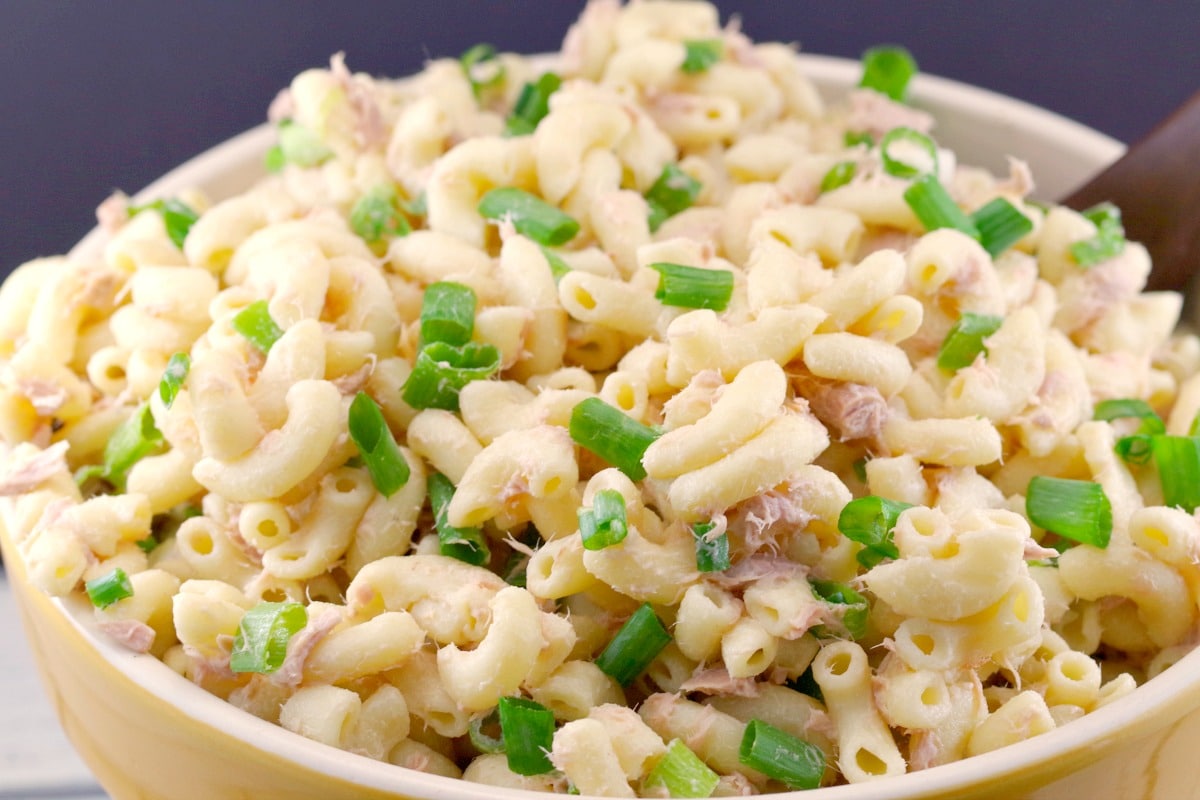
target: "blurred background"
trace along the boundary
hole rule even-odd
[[[268,103],[298,70],[326,64],[331,53],[344,49],[350,69],[395,77],[415,70],[431,57],[456,56],[475,42],[488,41],[501,49],[531,52],[556,49],[583,0],[365,0],[336,4],[327,0],[211,0],[186,4],[143,0],[98,3],[0,0],[0,268],[5,272],[29,258],[64,251],[94,224],[93,208],[117,187],[132,193],[179,162],[263,120]],[[857,57],[869,45],[891,42],[907,44],[924,70],[989,88],[1047,107],[1125,141],[1134,139],[1200,87],[1200,4],[1193,0],[1157,0],[1145,4],[1112,0],[971,0],[934,2],[719,0],[723,18],[737,12],[752,38],[796,41],[808,52]]]

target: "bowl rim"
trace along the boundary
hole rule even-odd
[[[885,796],[894,800],[955,796],[955,792],[1011,777],[1047,776],[1056,780],[1090,762],[1103,748],[1166,726],[1194,709],[1176,702],[1185,689],[1200,686],[1200,651],[1199,647],[1130,694],[1046,734],[963,760],[881,781],[777,794],[783,800],[868,800]],[[53,599],[52,603],[76,631],[90,643],[97,653],[123,676],[200,723],[242,741],[246,745],[294,761],[349,784],[386,792],[401,792],[417,800],[457,797],[461,800],[529,800],[534,793],[464,781],[400,768],[309,740],[234,707],[182,677],[157,658],[128,651],[103,635],[81,597]],[[921,73],[913,79],[911,94],[914,106],[949,105],[978,117],[1019,119],[1021,128],[1036,128],[1045,138],[1068,141],[1099,169],[1119,157],[1125,148],[1121,142],[1073,120],[1024,101],[947,78]],[[273,126],[264,123],[220,143],[176,167],[134,195],[137,203],[202,185],[235,166],[258,163],[274,137]],[[803,72],[821,91],[852,86],[861,70],[858,60],[802,53],[797,55]],[[71,251],[72,257],[97,254],[106,234],[95,227]],[[1064,772],[1060,765],[1066,760],[1073,766]]]

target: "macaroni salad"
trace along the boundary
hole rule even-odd
[[[119,193],[97,210],[107,237],[101,257],[40,259],[20,266],[0,290],[0,513],[34,584],[52,595],[88,594],[102,630],[241,709],[319,742],[408,768],[499,786],[623,797],[757,794],[885,778],[962,759],[1052,730],[1123,696],[1173,663],[1196,642],[1200,484],[1200,341],[1174,332],[1182,303],[1175,293],[1141,293],[1151,263],[1108,205],[1082,213],[1031,201],[1032,177],[1019,160],[1003,178],[961,164],[937,142],[931,117],[904,102],[913,61],[895,47],[867,52],[862,86],[827,108],[784,44],[754,44],[703,2],[591,0],[554,59],[498,54],[485,45],[396,83],[349,72],[341,57],[298,76],[270,108],[279,135],[264,178],[241,196],[211,199],[198,193],[136,205]]]

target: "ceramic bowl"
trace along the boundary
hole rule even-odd
[[[530,799],[532,794],[466,783],[406,770],[317,744],[245,713],[202,691],[150,656],[132,654],[98,632],[85,600],[53,600],[31,587],[10,538],[0,530],[5,560],[34,656],[66,734],[115,800],[276,800],[368,800],[404,798],[427,800]],[[1200,742],[1200,653],[1199,649],[1132,694],[1058,730],[991,753],[894,779],[779,796],[798,800],[1080,800],[1184,800],[1200,798],[1200,765],[1191,760]],[[1018,154],[1029,162],[1043,198],[1060,196],[1121,153],[1120,143],[1051,113],[980,89],[921,75],[912,88],[913,102],[936,115],[938,141],[957,151],[963,162],[1005,171],[1005,154]],[[147,189],[146,196],[169,196],[196,185],[218,198],[243,189],[261,174],[262,157],[274,135],[265,125],[230,140],[180,167]],[[859,64],[836,59],[804,56],[801,64],[823,92],[836,93],[857,81]],[[77,252],[97,248],[101,239],[94,232],[78,245]]]

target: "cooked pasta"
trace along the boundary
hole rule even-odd
[[[485,48],[395,83],[349,72],[342,58],[299,75],[271,108],[279,139],[266,174],[241,196],[106,200],[107,243],[96,253],[26,263],[0,289],[0,513],[36,586],[57,597],[86,591],[101,629],[234,705],[316,741],[395,765],[493,785],[612,796],[662,796],[668,761],[689,750],[710,792],[745,795],[888,778],[986,752],[1051,730],[1126,695],[1197,641],[1200,461],[1197,339],[1175,330],[1179,298],[1141,292],[1150,266],[1143,247],[1125,241],[1115,209],[1076,212],[1032,202],[1030,182],[969,171],[935,141],[927,116],[870,82],[826,106],[781,44],[754,44],[701,1],[591,0],[556,57],[496,56]],[[754,755],[763,736],[812,766],[793,774]],[[515,736],[517,714],[541,737]]]

